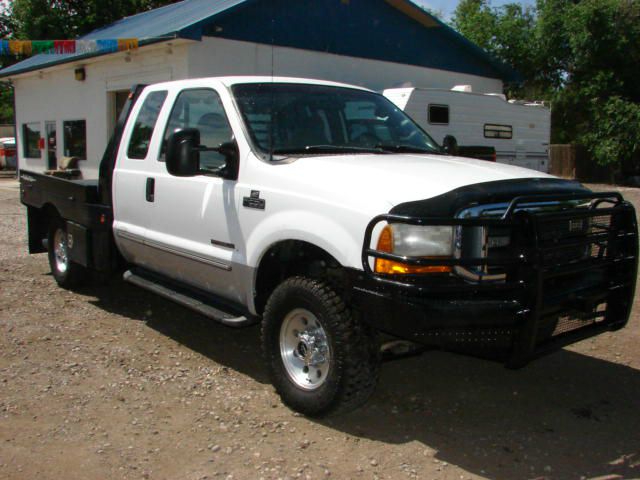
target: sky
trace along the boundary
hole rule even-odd
[[[443,0],[412,0],[416,3],[424,6],[438,12],[438,11],[443,13],[446,20],[450,19],[450,18],[458,3],[458,0],[451,1]],[[536,0],[490,0],[491,6],[496,7],[509,3],[520,3],[526,5],[534,5]]]

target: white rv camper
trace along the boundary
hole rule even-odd
[[[470,86],[458,86],[451,90],[414,88],[396,88],[384,90],[383,94],[415,120],[437,141],[443,143],[445,136],[453,136],[459,146],[476,146],[495,147],[497,162],[520,166],[545,172],[549,170],[548,149],[550,138],[550,110],[541,104],[517,101],[507,101],[505,95],[473,93]]]

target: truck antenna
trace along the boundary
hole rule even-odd
[[[270,99],[269,124],[269,162],[273,162],[273,132],[274,110],[274,94],[273,90],[274,76],[274,58],[275,40],[274,36],[275,20],[275,0],[271,0],[271,19],[270,23],[271,45],[271,72]]]

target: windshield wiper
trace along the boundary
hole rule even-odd
[[[339,145],[308,145],[303,147],[287,148],[273,149],[272,154],[292,154],[299,153],[303,154],[308,153],[383,153],[384,149],[377,147],[363,147]]]
[[[393,144],[378,144],[374,147],[387,152],[410,153],[421,153],[438,154],[442,154],[439,150],[409,145]]]

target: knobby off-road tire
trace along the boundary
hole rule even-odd
[[[55,219],[51,224],[48,235],[48,258],[52,274],[59,286],[66,289],[72,289],[81,285],[87,279],[87,272],[84,267],[70,260],[69,255],[68,240],[65,222],[61,219]]]
[[[317,417],[347,412],[365,403],[374,391],[379,375],[380,357],[375,335],[367,326],[358,321],[337,293],[329,286],[321,281],[303,277],[291,277],[277,287],[269,299],[264,312],[262,326],[262,347],[273,385],[284,403],[294,410],[309,416]]]

